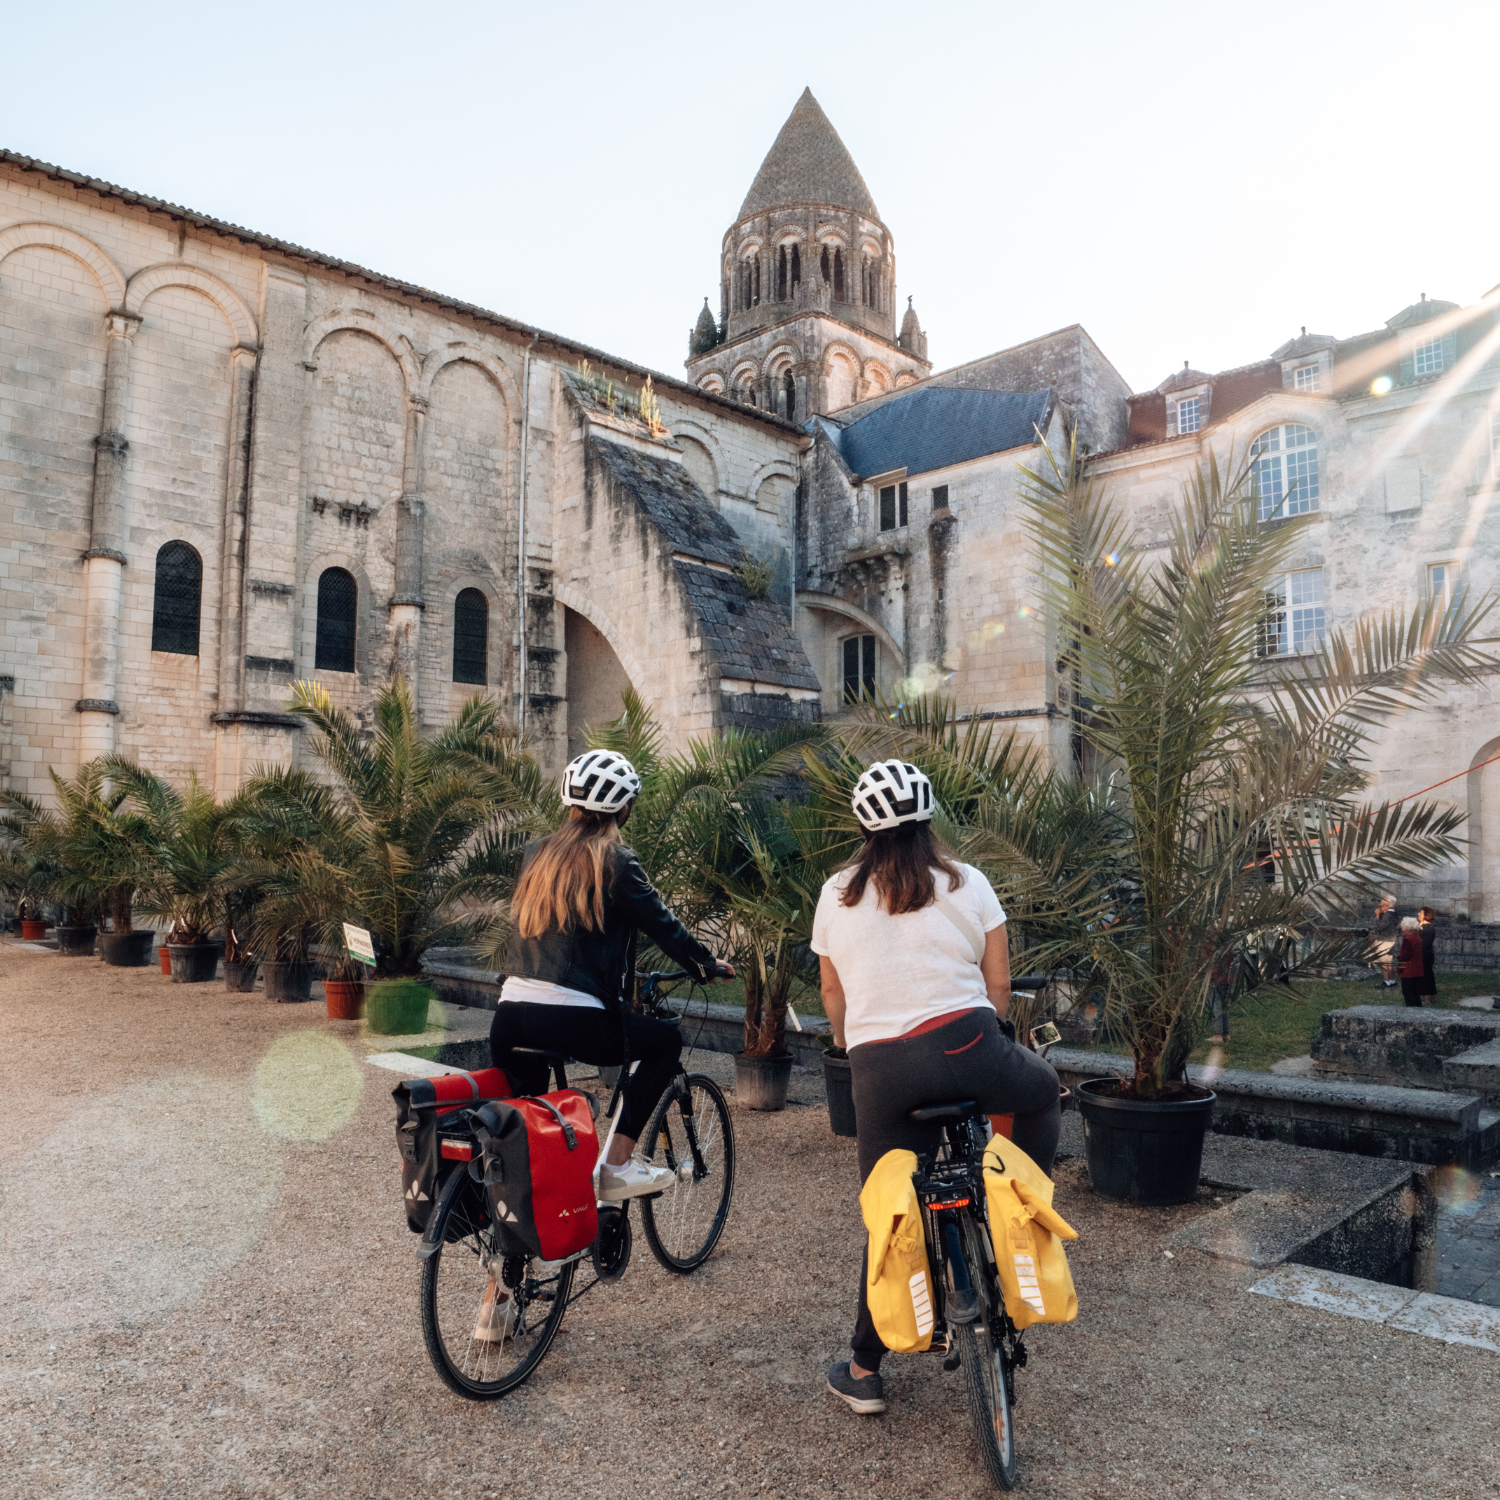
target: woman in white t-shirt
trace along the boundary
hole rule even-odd
[[[893,759],[872,765],[856,786],[852,805],[867,839],[859,857],[824,883],[814,920],[812,948],[820,957],[822,996],[836,1044],[848,1047],[857,1124],[861,1185],[884,1154],[896,1148],[930,1153],[938,1145],[941,1127],[914,1125],[906,1116],[918,1106],[973,1098],[987,1114],[1014,1114],[1013,1141],[1050,1173],[1060,1132],[1059,1083],[1054,1069],[1036,1053],[1010,1040],[1000,1028],[1010,1002],[1010,974],[1004,910],[983,873],[955,860],[932,833],[932,785],[916,767]],[[886,1409],[879,1367],[885,1348],[874,1328],[866,1302],[866,1268],[862,1262],[852,1360],[829,1370],[828,1388],[860,1414]]]

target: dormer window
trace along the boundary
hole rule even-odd
[[[1299,391],[1318,391],[1320,382],[1320,367],[1314,363],[1296,368],[1293,374],[1293,380],[1294,388]]]
[[[1440,373],[1445,368],[1444,353],[1444,340],[1441,337],[1418,343],[1414,350],[1414,373],[1418,377]]]
[[[1181,435],[1198,431],[1203,424],[1203,413],[1204,402],[1202,396],[1193,396],[1176,402],[1177,432]]]

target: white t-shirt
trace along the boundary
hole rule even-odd
[[[545,981],[517,976],[508,976],[503,982],[500,999],[508,1003],[530,1003],[583,1008],[605,1009],[603,1002],[591,994]]]
[[[844,907],[839,900],[852,872],[845,869],[823,885],[813,923],[812,950],[832,960],[847,1000],[845,1035],[847,1047],[901,1036],[922,1022],[948,1012],[990,1005],[984,979],[970,940],[934,903],[919,911],[894,916],[878,905],[875,884],[869,881],[858,906]],[[986,877],[976,868],[961,863],[964,880],[958,890],[948,891],[948,875],[934,869],[938,892],[986,933],[1005,923],[1005,913]]]

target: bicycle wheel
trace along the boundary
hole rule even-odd
[[[685,1113],[676,1087],[666,1090],[647,1127],[646,1138],[651,1144],[649,1161],[665,1164],[675,1172],[678,1180],[660,1195],[642,1200],[643,1229],[653,1254],[666,1269],[683,1274],[694,1270],[709,1257],[722,1234],[729,1212],[734,1187],[735,1155],[733,1131],[727,1103],[719,1087],[704,1074],[685,1074],[692,1112]],[[696,1159],[689,1133],[690,1126],[696,1137],[698,1151]]]
[[[1018,1474],[1011,1390],[1003,1342],[993,1332],[993,1315],[1004,1310],[1001,1294],[991,1270],[985,1238],[972,1220],[963,1222],[964,1251],[972,1283],[979,1292],[983,1318],[978,1324],[961,1325],[955,1330],[966,1383],[969,1409],[986,1469],[996,1484],[1006,1491],[1014,1488]]]
[[[547,1352],[560,1327],[574,1278],[575,1264],[570,1261],[549,1277],[533,1278],[528,1259],[501,1256],[491,1225],[482,1212],[479,1190],[459,1166],[445,1184],[436,1207],[438,1248],[423,1264],[420,1294],[423,1335],[429,1355],[441,1379],[458,1394],[481,1401],[499,1398],[526,1380]],[[501,1317],[493,1310],[497,1294],[490,1282],[510,1296],[513,1311]]]

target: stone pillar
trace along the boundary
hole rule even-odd
[[[244,635],[248,470],[250,427],[258,350],[241,344],[231,352],[231,405],[222,548],[219,650],[219,712],[232,712],[244,709]]]
[[[423,556],[425,508],[421,493],[426,419],[428,406],[426,399],[412,397],[408,417],[402,497],[398,504],[396,527],[395,591],[390,604],[391,674],[406,677],[415,707],[419,702],[421,619],[426,606],[423,591]]]
[[[142,320],[138,315],[115,310],[108,314],[102,429],[95,441],[96,453],[89,548],[84,554],[84,655],[81,696],[75,706],[80,716],[80,756],[83,762],[114,751],[114,720],[118,715],[117,689],[122,571],[127,559],[122,547],[125,534],[124,497],[128,449],[125,428],[129,410],[130,366],[134,338]]]

